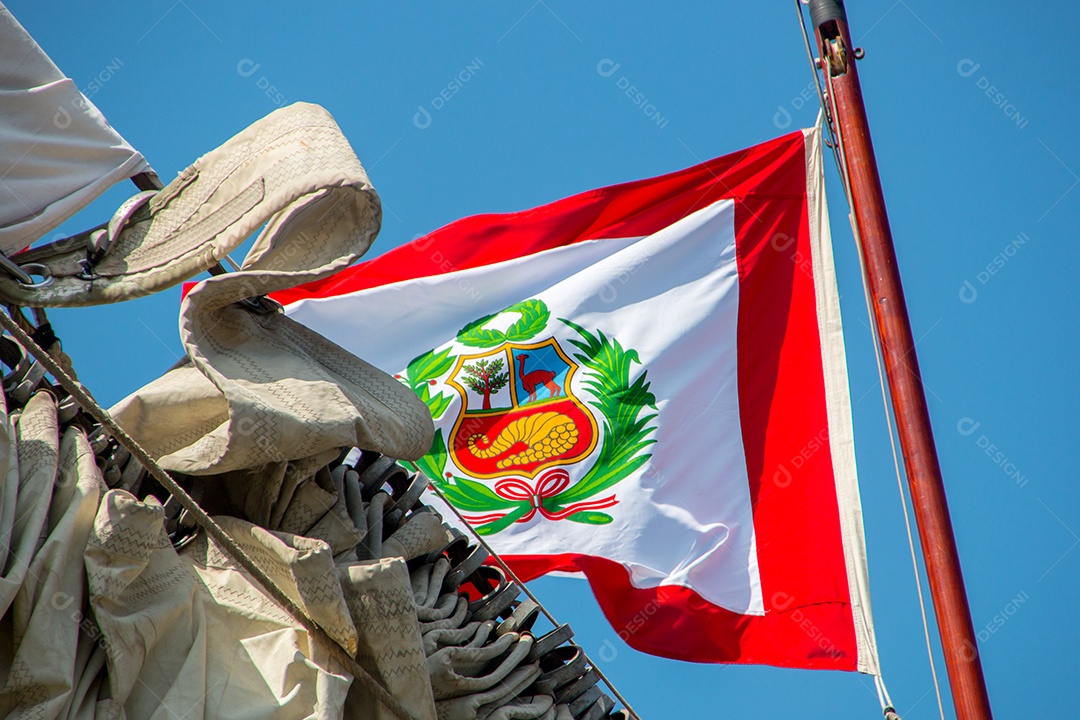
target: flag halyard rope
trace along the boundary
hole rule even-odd
[[[838,168],[845,167],[842,157],[839,151],[840,145],[837,138],[838,134],[833,125],[833,115],[827,103],[820,79],[817,73],[818,65],[813,56],[808,33],[805,22],[805,17],[801,8],[801,4],[805,4],[803,0],[794,0],[799,19],[805,47],[821,110],[825,117],[824,126],[832,142],[826,141],[831,150]],[[842,172],[841,177],[846,193],[850,196],[846,174]]]

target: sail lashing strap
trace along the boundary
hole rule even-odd
[[[366,249],[378,228],[378,199],[353,150],[328,112],[314,104],[298,103],[273,112],[196,161],[159,192],[145,190],[124,203],[107,225],[0,260],[0,301],[25,307],[85,306],[116,302],[161,291],[208,270],[265,224],[243,269],[264,270],[286,269],[284,258],[313,258],[309,271],[320,270],[319,277],[351,263]],[[365,239],[350,213],[340,210],[350,207],[376,221]],[[331,245],[342,251],[328,264],[326,251]],[[295,277],[297,284],[316,277]]]
[[[93,279],[93,269],[105,256],[118,238],[120,234],[142,209],[158,194],[158,190],[146,190],[138,193],[121,204],[108,223],[106,228],[100,229],[91,234],[88,242],[86,262],[89,266],[85,274],[86,279]]]

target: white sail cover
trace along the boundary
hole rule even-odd
[[[25,248],[91,202],[112,184],[149,169],[147,161],[110,126],[105,118],[69,77],[65,76],[7,9],[0,3],[0,252],[10,254]]]

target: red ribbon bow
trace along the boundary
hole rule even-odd
[[[582,510],[595,510],[613,506],[618,503],[614,494],[602,499],[573,503],[558,511],[550,511],[544,504],[544,500],[555,497],[570,486],[570,477],[566,470],[557,468],[540,475],[534,487],[525,480],[517,478],[506,478],[499,481],[494,485],[494,492],[502,498],[520,503],[529,502],[530,510],[515,521],[519,523],[528,522],[539,512],[542,517],[551,520],[561,520]],[[497,520],[507,516],[508,511],[484,515],[466,516],[466,520],[473,524],[481,524]]]

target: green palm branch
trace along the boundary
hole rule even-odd
[[[657,428],[652,422],[657,416],[655,398],[644,373],[631,383],[630,376],[632,365],[641,363],[637,351],[624,349],[619,342],[598,331],[595,335],[569,320],[560,320],[578,332],[583,339],[568,341],[581,352],[575,356],[587,370],[585,385],[595,398],[590,402],[604,418],[604,440],[595,463],[581,480],[551,500],[553,504],[565,505],[596,495],[624,479],[642,466],[652,456],[644,450],[657,440],[649,437]]]

